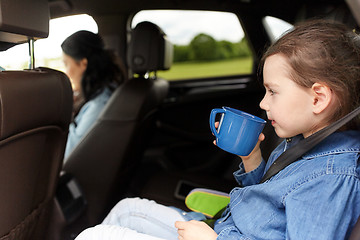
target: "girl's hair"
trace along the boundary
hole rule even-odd
[[[326,84],[336,95],[336,109],[333,109],[333,113],[330,117],[329,122],[334,122],[359,106],[360,78],[360,36],[343,24],[320,19],[303,22],[296,26],[267,49],[261,60],[260,69],[262,70],[265,59],[270,56],[276,54],[281,54],[286,57],[288,63],[292,69],[290,76],[293,81],[304,87],[311,88],[314,83],[319,82]]]
[[[105,87],[109,87],[112,90],[124,81],[125,73],[121,66],[117,63],[114,55],[104,49],[104,43],[101,37],[97,34],[87,31],[82,30],[75,33],[66,38],[61,45],[63,52],[78,61],[86,58],[88,62],[86,71],[84,73],[81,83],[82,91],[86,102],[87,101],[97,96]]]

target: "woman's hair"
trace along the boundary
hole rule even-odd
[[[303,22],[296,26],[267,49],[261,60],[260,69],[262,69],[265,59],[270,56],[276,54],[282,54],[286,59],[292,70],[289,77],[298,84],[304,87],[311,88],[314,83],[319,82],[323,83],[329,87],[335,94],[336,98],[336,107],[330,117],[329,122],[334,122],[359,106],[360,80],[360,36],[343,24],[320,19]]]
[[[96,96],[106,87],[108,87],[112,90],[124,81],[125,75],[121,65],[118,64],[115,59],[115,55],[104,49],[104,43],[101,37],[97,34],[87,31],[82,30],[75,33],[66,38],[61,45],[63,52],[78,61],[86,58],[88,62],[86,71],[84,73],[81,83],[82,91],[86,102],[87,101]]]

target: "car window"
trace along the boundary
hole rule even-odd
[[[280,37],[289,30],[293,28],[293,25],[281,19],[274,17],[270,16],[266,16],[263,20],[264,27],[268,35],[271,42],[273,43]]]
[[[130,26],[133,28],[141,21],[149,21],[154,23],[163,29],[169,39],[174,45],[174,61],[170,70],[164,71],[158,71],[158,75],[168,80],[204,78],[231,76],[235,76],[252,73],[253,57],[245,37],[239,20],[235,14],[223,12],[199,11],[161,10],[148,10],[141,11],[135,15]]]
[[[97,33],[98,29],[97,24],[91,16],[84,14],[77,15],[59,18],[50,20],[49,27],[49,36],[45,39],[36,40],[34,45],[35,55],[35,67],[40,66],[48,67],[63,71],[64,69],[62,58],[61,44],[66,37],[79,30],[88,30]],[[7,70],[20,70],[28,68],[29,62],[29,50],[28,43],[24,43],[13,47],[4,52],[0,52],[0,66]]]

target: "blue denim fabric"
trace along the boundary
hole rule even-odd
[[[169,207],[159,204],[152,200],[136,198],[126,198],[118,202],[103,221],[102,225],[118,226],[127,229],[133,230],[136,232],[129,233],[127,237],[120,238],[120,232],[127,231],[128,230],[120,230],[116,233],[109,233],[106,228],[102,229],[104,234],[115,234],[112,239],[152,239],[154,238],[145,237],[144,234],[155,237],[168,240],[175,240],[178,236],[177,229],[175,226],[175,221],[185,221],[189,219],[184,217],[188,214],[176,208]],[[97,238],[101,240],[106,238]]]
[[[112,92],[109,88],[105,88],[101,93],[94,98],[85,103],[80,110],[74,121],[76,123],[71,123],[69,127],[69,131],[65,153],[64,157],[66,158],[80,141],[84,135],[85,135],[95,122],[107,102],[111,96]]]
[[[217,221],[214,228],[218,235],[218,239],[264,239],[268,240],[275,239],[314,239],[318,240],[341,239],[346,239],[360,214],[360,183],[359,178],[360,168],[359,164],[360,146],[360,131],[335,132],[312,150],[306,154],[298,161],[288,166],[263,184],[258,184],[266,170],[282,152],[297,143],[302,137],[294,137],[290,143],[282,142],[272,153],[267,163],[263,162],[258,168],[246,174],[241,163],[240,169],[234,173],[235,178],[241,187],[234,188],[230,194],[231,199],[227,209],[224,213],[222,218]]]
[[[205,220],[207,219],[205,215],[199,212],[194,212],[192,211],[188,212],[176,207],[171,206],[169,207],[175,210],[181,214],[186,221],[194,220],[201,221]]]

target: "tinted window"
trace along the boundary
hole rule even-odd
[[[170,70],[166,71],[159,71],[158,75],[169,80],[217,77],[247,74],[251,73],[253,61],[252,56],[239,21],[235,14],[222,12],[198,11],[157,10],[151,11],[142,11],[134,16],[131,27],[134,28],[136,24],[142,21],[150,21],[160,26],[167,35],[169,39],[174,45],[174,62]]]

